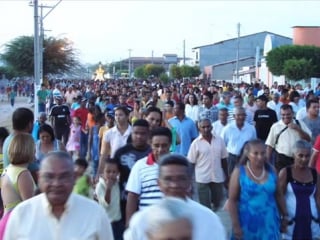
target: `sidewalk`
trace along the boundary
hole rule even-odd
[[[12,114],[14,110],[20,107],[26,107],[31,109],[32,111],[33,109],[33,104],[28,103],[29,99],[29,97],[16,97],[14,107],[11,106],[7,99],[3,101],[0,101],[0,125],[1,127],[5,127],[10,131],[12,130],[12,126],[11,122]]]

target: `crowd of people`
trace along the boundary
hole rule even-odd
[[[13,112],[11,134],[4,128],[0,128],[0,146],[2,161],[1,193],[3,210],[0,226],[0,239],[71,239],[141,240],[174,239],[198,240],[217,239],[320,239],[320,206],[319,179],[320,124],[318,92],[307,86],[304,90],[300,84],[278,86],[277,82],[269,88],[260,82],[253,84],[238,84],[210,82],[197,80],[184,80],[166,84],[154,79],[141,81],[124,80],[101,82],[81,82],[65,81],[52,83],[52,88],[43,84],[37,93],[39,113],[36,120],[32,111],[26,108],[18,108]],[[223,202],[231,217],[232,233],[228,234],[216,212],[223,208]]]

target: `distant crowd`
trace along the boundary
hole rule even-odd
[[[319,108],[320,86],[313,90],[310,85],[279,85],[275,82],[270,88],[259,81],[253,84],[203,81],[191,79],[166,83],[154,79],[139,81],[122,80],[98,81],[59,81],[43,84],[37,94],[39,114],[37,120],[29,109],[17,108],[12,116],[13,132],[9,134],[5,128],[0,128],[0,142],[2,153],[1,195],[3,203],[3,216],[0,222],[0,239],[18,239],[24,237],[35,239],[68,239],[73,238],[130,240],[191,239],[196,240],[221,239],[320,239],[320,184],[320,155],[320,123]],[[233,231],[227,232],[216,212],[221,210],[229,211]],[[37,227],[39,221],[49,222]],[[29,221],[21,228],[21,221]],[[57,222],[60,229],[55,232]]]

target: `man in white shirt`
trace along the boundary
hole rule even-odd
[[[7,225],[4,237],[5,240],[30,239],[37,240],[53,240],[57,239],[62,240],[78,239],[107,240],[114,240],[111,227],[107,214],[100,205],[93,201],[78,195],[72,193],[73,186],[75,181],[73,161],[70,155],[64,152],[51,152],[46,156],[41,165],[39,176],[39,185],[40,189],[43,193],[21,203],[13,210]]]
[[[176,197],[185,200],[192,214],[193,224],[193,240],[208,240],[214,236],[214,239],[225,240],[226,238],[226,232],[218,216],[214,212],[189,198],[191,186],[191,168],[187,159],[183,156],[179,154],[169,154],[162,157],[159,163],[159,171],[158,184],[160,189],[166,197]],[[146,240],[148,239],[146,235],[147,222],[145,222],[145,217],[148,212],[148,208],[145,209],[136,213],[131,220],[129,226],[124,235],[124,240]]]

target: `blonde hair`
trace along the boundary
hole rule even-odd
[[[35,160],[35,144],[34,140],[30,134],[24,133],[17,133],[13,138],[9,146],[8,153],[11,165],[12,164],[20,164],[29,163]]]

